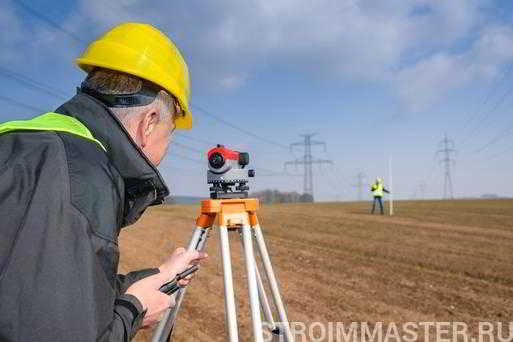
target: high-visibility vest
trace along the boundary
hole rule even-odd
[[[380,183],[376,184],[373,184],[371,189],[373,194],[373,196],[378,197],[383,197],[384,195],[383,188],[384,190],[384,185]]]
[[[0,134],[16,131],[26,130],[43,131],[55,131],[64,132],[76,135],[96,143],[105,151],[107,151],[103,144],[101,142],[94,138],[88,128],[75,118],[66,115],[50,112],[49,112],[29,120],[25,120],[11,121],[0,124]]]

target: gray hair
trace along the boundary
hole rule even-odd
[[[94,68],[88,75],[82,85],[103,94],[130,94],[140,91],[146,81],[136,76],[113,70],[100,68]],[[115,108],[111,107],[109,108],[122,123],[125,124],[132,119],[147,111],[153,107],[159,108],[160,120],[164,120],[173,115],[169,108],[174,108],[174,99],[166,92],[162,90],[150,104],[142,106],[133,107]]]

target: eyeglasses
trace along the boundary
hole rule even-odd
[[[173,103],[173,107],[170,111],[173,118],[173,122],[174,122],[179,118],[181,118],[185,116],[185,112],[182,108],[177,98],[171,95]]]

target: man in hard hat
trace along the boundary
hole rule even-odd
[[[384,193],[390,193],[384,186],[384,182],[382,178],[376,178],[376,179],[375,183],[371,186],[371,191],[373,195],[374,199],[373,200],[373,204],[371,214],[374,214],[376,203],[378,203],[380,207],[380,211],[381,215],[384,215],[383,201],[382,199],[384,195]]]
[[[178,249],[159,267],[117,276],[119,254],[118,237],[120,229],[136,222],[148,206],[161,203],[169,191],[156,167],[165,156],[174,129],[191,129],[191,115],[188,104],[189,92],[189,78],[187,66],[179,51],[167,36],[149,24],[125,23],[112,29],[90,45],[75,63],[88,74],[76,95],[56,110],[27,121],[12,121],[0,125],[0,262],[0,341],[129,341],[141,326],[152,326],[162,318],[164,312],[174,304],[172,297],[160,292],[159,288],[183,271],[207,257],[204,253]],[[185,286],[189,280],[185,279],[180,285]]]

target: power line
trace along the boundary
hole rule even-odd
[[[13,79],[31,88],[62,99],[66,99],[67,97],[63,92],[53,89],[47,85],[11,71],[3,69],[0,74],[5,77]],[[38,12],[20,0],[14,0],[17,4],[30,14],[44,22],[55,29],[67,35],[75,41],[86,44],[86,42],[72,32],[66,29],[57,23]],[[245,134],[272,145],[286,149],[289,147],[256,134],[243,128],[237,126],[227,121],[199,106],[192,104],[190,105],[204,114],[222,123],[227,126],[237,130]],[[189,137],[185,135],[179,135],[182,137],[192,140],[199,141],[204,144],[211,145],[211,142],[202,139]],[[180,145],[178,142],[177,146],[181,146],[191,150],[200,151],[191,147],[185,147],[186,145]],[[30,106],[19,103],[17,104],[26,108],[30,107]]]
[[[10,70],[0,67],[0,76],[16,81],[27,87],[39,92],[42,92],[46,94],[62,100],[67,100],[69,97],[63,91],[53,88],[47,84],[38,81],[31,78]],[[195,141],[199,141],[203,144],[212,145],[211,143],[206,141],[202,139],[190,137],[184,134],[176,132],[174,134],[187,139]],[[2,97],[3,100],[32,110],[36,108],[8,98]],[[173,144],[196,152],[203,153],[204,151],[185,145],[175,141]]]
[[[284,163],[285,167],[288,165],[304,165],[304,176],[303,193],[311,195],[313,200],[313,177],[312,164],[330,164],[334,163],[330,160],[317,159],[313,159],[312,154],[311,147],[315,145],[323,145],[326,150],[326,145],[324,142],[316,141],[311,139],[315,134],[306,134],[300,135],[304,138],[304,142],[298,142],[290,144],[291,151],[294,147],[299,146],[303,147],[304,151],[304,155],[302,159],[296,159],[293,161],[288,161]]]
[[[342,180],[348,187],[351,187],[351,180],[345,176],[343,172],[339,169],[337,164],[333,163],[329,169],[335,179],[338,181]],[[327,154],[328,159],[332,160],[334,159],[331,154],[329,150],[325,150],[326,156]]]
[[[280,172],[273,170],[267,169],[265,168],[255,167],[253,168],[257,171],[263,171],[267,173],[263,175],[259,173],[262,176],[285,176],[287,177],[296,176],[298,175],[293,175],[286,172]],[[174,139],[171,145],[176,146],[192,151],[200,153],[204,156],[205,151],[177,142]],[[193,160],[196,161],[198,160]]]
[[[66,29],[57,23],[30,7],[21,0],[14,0],[18,5],[33,16],[44,22],[55,29],[63,33],[75,41],[83,44],[87,43],[78,36],[72,32]]]
[[[491,114],[497,110],[504,102],[508,97],[510,95],[513,93],[513,85],[505,91],[499,99],[498,99],[490,110],[484,113],[481,118],[474,127],[461,142],[462,145],[466,142],[480,130],[482,130],[485,123],[490,118]]]
[[[0,75],[18,81],[25,86],[33,89],[61,99],[67,99],[62,91],[54,89],[48,85],[23,75],[0,67]],[[0,100],[10,103],[17,106],[40,112],[45,112],[45,110],[25,104],[4,96],[0,96]],[[211,146],[216,144],[209,141],[199,138],[189,136],[182,133],[173,132],[181,138],[188,139],[192,141],[198,142],[205,146]],[[179,142],[174,141],[173,145],[198,153],[203,154],[205,151],[199,149]],[[172,154],[178,157],[187,160],[200,163],[203,163],[203,161],[198,160],[176,154]],[[268,171],[274,175],[288,175],[290,174],[274,171]]]
[[[170,156],[171,157],[176,157],[181,159],[190,161],[195,163],[204,165],[205,163],[206,162],[197,159],[191,158],[190,157],[175,153],[171,153]]]
[[[255,167],[254,169],[258,172],[259,171],[263,171],[269,173],[260,176],[274,176],[272,177],[280,176],[284,176],[288,177],[295,176],[297,175],[292,175],[285,172],[279,172],[272,170],[264,168]],[[198,164],[205,165],[205,161],[192,158],[176,153],[171,153],[171,157],[176,157],[181,159],[190,161]],[[179,145],[186,148],[190,148],[189,146],[183,145]],[[176,142],[171,143],[176,145]]]
[[[329,164],[330,167],[324,168],[319,164],[319,170],[323,178],[321,179],[327,181],[329,186],[336,191],[335,197],[337,200],[340,198],[340,194],[347,194],[344,186],[342,186],[340,181],[343,180],[344,183],[350,187],[351,185],[345,178],[337,167],[334,162]]]
[[[9,79],[14,80],[20,83],[29,88],[31,88],[37,91],[43,92],[49,95],[65,100],[69,97],[63,93],[65,92],[60,91],[40,82],[34,80],[18,73],[0,67],[0,76],[2,76]]]
[[[440,163],[444,165],[445,172],[444,173],[444,199],[448,198],[452,199],[454,198],[453,193],[453,186],[451,174],[451,167],[455,162],[451,155],[457,151],[454,148],[454,143],[452,140],[448,139],[446,133],[443,140],[440,143],[443,147],[437,151],[437,155],[442,154],[442,158],[440,159]]]
[[[257,135],[250,131],[243,128],[237,126],[228,121],[223,119],[218,116],[211,113],[203,108],[198,106],[199,105],[191,104],[192,105],[190,106],[195,108],[205,115],[210,117],[222,123],[227,126],[239,131],[247,135],[269,144],[272,145],[285,149],[289,150],[289,147],[280,143],[271,140],[261,136]]]
[[[258,176],[273,177],[300,177],[303,175],[299,175],[291,174],[287,172],[279,172],[272,170],[264,168],[261,168],[257,166],[255,167],[251,168],[255,170],[257,178]],[[262,171],[268,173],[266,174],[262,174],[258,171]]]
[[[196,143],[202,144],[205,146],[214,146],[218,143],[214,143],[210,141],[208,141],[202,138],[199,138],[190,136],[183,133],[177,132],[175,130],[174,134],[182,138],[193,141]]]
[[[511,125],[507,127],[481,147],[475,150],[474,153],[479,153],[486,149],[490,146],[496,143],[502,139],[512,134],[513,132],[513,125]]]
[[[46,110],[23,103],[18,101],[11,98],[0,95],[0,100],[5,101],[3,102],[9,103],[16,106],[25,108],[36,112],[40,112],[41,113],[46,112]]]
[[[39,82],[31,78],[9,70],[0,67],[0,75],[15,80],[32,89],[61,99],[65,100],[69,97],[65,93],[41,82]],[[272,145],[287,149],[288,151],[289,147],[273,141],[255,134],[249,131],[232,124],[229,122],[219,117],[196,105],[191,104],[192,107],[196,108],[204,114],[226,125],[243,133],[265,142]],[[178,136],[207,145],[216,145],[211,142],[204,139],[187,136],[187,135],[175,132]]]
[[[179,143],[180,142],[173,141],[172,144],[173,146],[177,146],[182,148],[185,149],[195,152],[200,153],[202,156],[205,152],[204,151],[197,149],[193,147],[191,147],[187,145]]]
[[[41,108],[31,106],[18,101],[11,98],[0,95],[0,100],[13,105],[31,110],[38,112],[45,112],[45,110]],[[261,176],[284,176],[288,177],[293,176],[298,176],[296,175],[292,175],[285,172],[279,172],[267,169],[261,168],[256,168],[257,170],[261,170],[270,174],[265,175]],[[204,164],[205,162],[201,160],[196,159],[176,153],[172,153],[170,157],[174,157],[200,164]],[[176,146],[189,150],[196,152],[204,154],[204,151],[191,147],[190,146],[173,141],[171,145]]]
[[[492,160],[497,158],[507,153],[513,152],[513,144],[506,149],[498,153],[492,155],[488,158],[485,160]]]
[[[323,179],[328,181],[328,191],[332,194],[333,194],[335,201],[339,201],[342,193],[346,193],[345,192],[344,190],[340,191],[341,188],[339,188],[340,185],[332,178],[329,172],[328,168],[323,168],[322,165],[319,165],[319,170]]]
[[[494,93],[498,90],[500,83],[502,83],[513,70],[513,63],[511,63],[506,70],[502,75],[500,79],[496,82],[495,82],[494,86],[490,86],[489,90],[485,96],[483,101],[477,106],[475,111],[473,115],[471,115],[461,127],[462,130],[465,130],[469,124],[481,114],[482,114],[483,110],[482,106],[486,105],[491,98],[493,93]],[[479,107],[481,107],[481,111],[480,109]]]

